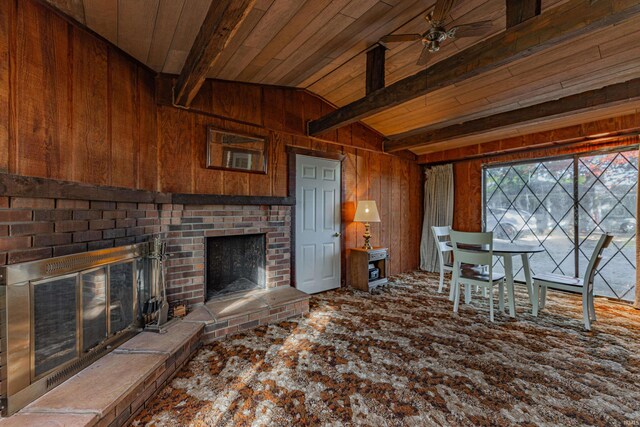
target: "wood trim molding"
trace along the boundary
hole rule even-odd
[[[245,196],[201,194],[175,194],[115,187],[109,187],[35,177],[23,176],[5,173],[0,173],[0,195],[13,197],[85,200],[121,202],[154,203],[167,203],[201,205],[207,204],[214,205],[276,205],[290,206],[295,205],[295,197]]]
[[[640,78],[624,82],[546,102],[477,119],[433,130],[423,129],[421,133],[408,132],[412,135],[394,139],[394,135],[384,142],[384,148],[386,152],[392,152],[426,146],[468,136],[481,134],[487,131],[560,117],[578,113],[640,100]]]
[[[51,198],[104,201],[150,203],[171,203],[171,194],[143,190],[138,190],[115,187],[100,186],[67,181],[63,181],[44,178],[15,175],[13,174],[0,173],[0,194],[5,196],[33,198]]]
[[[587,0],[571,0],[563,4],[492,37],[480,42],[413,75],[381,89],[308,123],[308,135],[315,135],[344,126],[437,90],[501,67],[592,32],[622,22],[640,14],[640,3],[615,0],[601,0],[594,2]]]

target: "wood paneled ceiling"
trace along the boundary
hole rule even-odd
[[[365,51],[386,34],[423,32],[427,27],[423,17],[433,6],[435,0],[257,0],[256,4],[230,43],[212,67],[210,77],[231,80],[306,88],[338,106],[343,106],[365,95]],[[592,33],[489,72],[428,94],[365,119],[365,123],[387,136],[408,133],[417,128],[437,128],[543,102],[640,77],[640,18],[634,18],[620,24]],[[212,0],[47,0],[52,4],[104,37],[156,71],[173,74],[179,74]],[[412,150],[421,153],[562,126],[578,120],[604,118],[640,109],[640,104],[627,104],[562,119],[509,127],[483,135],[463,138]],[[483,20],[493,20],[493,28],[484,38],[505,30],[505,0],[458,0],[450,15],[450,22],[459,24]],[[388,85],[418,72],[421,68],[415,64],[422,46],[420,41],[390,44],[386,59],[386,81]],[[433,57],[432,64],[480,41],[477,37],[450,41]],[[542,13],[567,1],[563,0],[542,0]]]

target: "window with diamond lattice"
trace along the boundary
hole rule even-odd
[[[600,233],[609,232],[615,236],[613,243],[607,251],[595,279],[595,293],[599,295],[625,300],[633,300],[635,287],[636,208],[638,169],[638,149],[626,151],[576,156],[528,163],[506,164],[484,168],[484,229],[495,232],[495,238],[543,245],[545,252],[531,255],[531,269],[535,272],[550,272],[572,276],[582,276]],[[517,280],[525,281],[521,263],[514,257],[514,271]],[[501,258],[496,258],[496,270],[503,269]]]

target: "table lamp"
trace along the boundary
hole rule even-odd
[[[353,220],[356,222],[363,222],[365,225],[364,244],[363,249],[371,250],[372,248],[370,241],[371,236],[370,231],[370,222],[380,222],[379,214],[376,206],[376,202],[372,200],[365,200],[361,201],[358,201],[355,215]]]

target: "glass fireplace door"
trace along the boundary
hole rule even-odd
[[[11,415],[103,356],[139,332],[138,316],[140,309],[138,302],[138,289],[148,298],[151,289],[147,286],[148,268],[148,242],[22,263],[0,266],[0,302],[3,308],[0,312],[0,338],[4,362],[2,387],[5,392],[0,410],[2,416]]]
[[[79,354],[78,337],[79,333],[78,304],[78,275],[74,274],[48,281],[32,283],[33,307],[33,317],[34,327],[32,331],[33,337],[32,372],[36,379],[58,367],[77,358]]]
[[[82,351],[85,352],[96,346],[106,339],[108,335],[107,318],[107,272],[105,267],[86,273],[82,275]]]
[[[32,282],[32,319],[33,323],[32,338],[32,380],[37,380],[53,370],[78,359],[109,338],[123,331],[135,322],[135,283],[136,275],[134,265],[131,261],[42,281]]]

